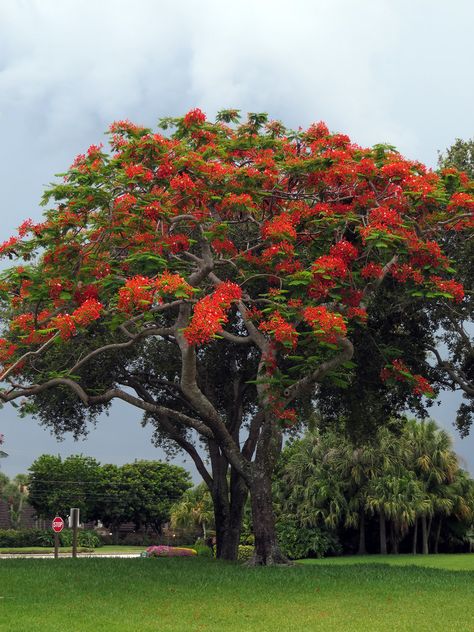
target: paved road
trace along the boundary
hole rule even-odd
[[[55,559],[53,554],[0,554],[0,560],[7,559]],[[77,558],[140,558],[140,553],[116,554],[95,554],[79,553]],[[67,559],[72,557],[70,553],[68,554],[59,554],[59,559]]]

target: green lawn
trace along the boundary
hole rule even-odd
[[[384,555],[386,556],[373,555],[330,558],[317,560],[313,559],[301,560],[297,564],[314,565],[329,565],[342,566],[360,564],[387,564],[399,566],[408,566],[413,565],[428,568],[432,568],[448,570],[469,571],[474,571],[474,554],[450,554],[428,555]]]
[[[330,560],[284,568],[251,568],[204,558],[184,559],[118,559],[0,560],[0,632],[67,630],[71,632],[86,632],[99,630],[127,632],[151,631],[158,632],[303,632],[311,631],[374,632],[393,631],[422,632],[474,632],[474,572],[402,565],[379,564],[372,558],[365,564],[356,559]],[[473,556],[464,556],[470,566]],[[444,556],[439,557],[442,566]]]

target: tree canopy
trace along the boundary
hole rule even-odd
[[[67,388],[77,398],[75,406],[98,412],[116,397],[142,409],[183,448],[193,451],[193,432],[206,441],[214,470],[207,474],[202,460],[192,455],[209,486],[220,472],[220,488],[227,488],[225,469],[230,466],[251,490],[257,563],[279,561],[271,506],[271,474],[280,450],[283,431],[298,421],[298,408],[322,380],[348,381],[353,368],[353,340],[367,324],[369,312],[377,310],[380,287],[391,286],[397,304],[407,297],[424,305],[446,300],[462,305],[465,293],[440,245],[441,234],[472,231],[474,199],[471,181],[454,170],[436,174],[384,144],[362,149],[343,134],[331,134],[323,122],[295,132],[261,114],[250,114],[244,123],[236,110],[221,111],[211,123],[198,108],[179,118],[162,120],[161,128],[174,130],[166,135],[120,120],[109,129],[111,154],[95,144],[76,159],[61,181],[46,192],[44,223],[23,222],[18,234],[0,246],[0,253],[16,261],[1,277],[0,290],[5,337],[0,342],[4,403],[23,397],[23,410],[29,411],[28,397],[41,398],[49,389],[59,401]],[[213,350],[217,338],[223,348],[242,349],[242,358],[231,352],[234,395],[242,413],[236,417],[199,369],[203,356]],[[434,393],[425,376],[410,365],[397,348],[387,348],[380,377],[388,386],[406,383],[418,397]],[[174,376],[159,374],[151,383],[143,365],[152,357],[171,358]],[[240,430],[247,425],[248,437],[240,446]],[[247,392],[248,405],[243,415],[243,392]]]

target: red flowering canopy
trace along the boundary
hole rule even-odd
[[[74,336],[85,333],[99,322],[123,339],[116,345],[131,345],[148,337],[173,337],[183,353],[182,387],[192,384],[192,370],[187,360],[196,348],[221,335],[230,343],[254,345],[262,354],[257,381],[262,404],[286,425],[294,422],[296,413],[288,406],[301,389],[344,367],[352,356],[351,336],[366,323],[368,303],[376,300],[378,286],[390,278],[404,292],[421,301],[435,301],[441,298],[461,302],[465,294],[438,242],[445,231],[468,231],[473,229],[474,190],[466,175],[450,169],[436,175],[419,163],[405,159],[391,147],[362,148],[344,135],[331,133],[323,122],[296,133],[260,114],[252,114],[242,124],[236,111],[222,111],[213,124],[197,108],[183,118],[163,120],[162,128],[175,127],[170,136],[121,120],[109,129],[110,154],[99,145],[78,156],[60,183],[47,192],[44,203],[50,207],[42,223],[24,222],[16,235],[0,246],[0,253],[18,262],[3,275],[0,284],[4,330],[0,345],[1,374],[4,386],[0,396],[6,401],[61,383],[72,386],[86,404],[98,396],[83,391],[73,376],[89,357],[79,358],[58,377],[31,382],[31,366],[52,345],[71,345]],[[387,363],[382,379],[408,381],[417,393],[430,395],[430,385],[399,359]],[[90,350],[95,357],[102,349]]]

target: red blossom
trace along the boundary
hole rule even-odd
[[[337,342],[338,337],[343,336],[347,333],[347,328],[343,318],[340,314],[331,312],[324,306],[318,306],[316,307],[307,307],[303,312],[303,318],[313,329],[314,334],[324,342],[333,343]]]
[[[381,265],[377,263],[373,262],[369,262],[362,268],[361,273],[362,277],[366,279],[373,278],[377,279],[382,277],[383,273],[383,269]]]
[[[213,294],[208,295],[199,301],[195,306],[193,315],[191,321],[188,326],[184,331],[186,339],[190,345],[201,344],[208,341],[217,334],[228,319],[227,313],[233,301],[241,298],[242,292],[239,286],[231,282],[223,282],[217,288]]]
[[[183,119],[183,123],[185,127],[190,127],[194,125],[200,125],[206,121],[206,115],[198,108],[196,108],[191,110],[187,113]]]
[[[283,214],[273,218],[262,227],[262,234],[263,238],[277,241],[286,240],[284,239],[293,240],[296,238],[297,234],[292,222],[292,219],[287,215]]]
[[[292,348],[296,348],[298,335],[294,327],[283,318],[280,313],[275,313],[267,320],[260,323],[259,328],[263,331],[269,334],[278,342],[279,342],[285,346],[289,346]]]
[[[348,270],[346,262],[340,256],[324,255],[317,259],[313,264],[312,269],[314,275],[328,276],[335,281],[342,280],[346,278],[348,274]]]
[[[148,277],[139,275],[127,280],[124,287],[120,288],[118,294],[119,298],[117,307],[121,311],[129,314],[135,310],[142,311],[147,309],[153,301],[153,289],[154,281]]]
[[[170,251],[174,254],[188,250],[190,246],[189,240],[187,236],[183,234],[176,234],[170,236],[165,239],[165,242],[168,246]]]
[[[352,244],[345,239],[339,241],[330,248],[330,255],[334,257],[342,259],[347,265],[352,261],[357,258],[358,254],[358,249]]]
[[[86,327],[99,318],[103,309],[103,305],[94,298],[91,298],[86,300],[73,312],[72,317],[76,325],[83,327]]]
[[[435,286],[439,291],[446,293],[452,296],[456,302],[462,302],[465,295],[463,286],[458,282],[454,280],[447,280],[435,275],[430,276],[430,280]]]

